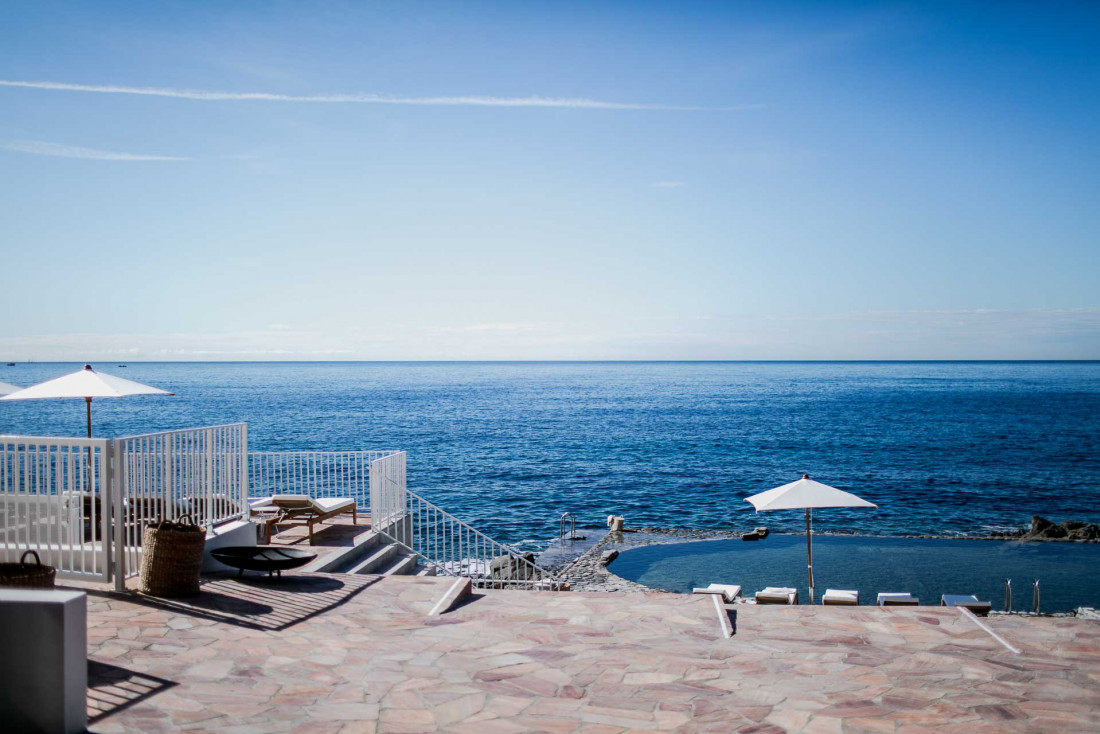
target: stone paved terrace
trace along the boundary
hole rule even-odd
[[[664,730],[730,732],[933,732],[949,724],[964,732],[1100,731],[1100,623],[1073,619],[990,618],[984,622],[1023,652],[1016,656],[956,609],[730,606],[735,636],[725,639],[711,598],[660,593],[630,594],[485,591],[443,616],[425,616],[452,578],[317,575],[285,577],[282,582],[214,577],[204,582],[204,594],[193,600],[172,601],[93,591],[89,598],[91,731],[346,732],[607,732]]]

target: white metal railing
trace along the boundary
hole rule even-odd
[[[482,587],[558,590],[564,588],[564,582],[515,550],[490,538],[466,523],[408,489],[406,482],[406,457],[404,451],[372,461],[370,481],[372,528],[416,554],[423,561],[444,575],[470,577],[475,585]]]
[[[405,451],[288,452],[247,452],[248,430],[244,423],[148,434],[112,440],[0,436],[0,561],[17,561],[24,550],[33,549],[63,577],[121,583],[125,577],[138,574],[144,529],[151,521],[189,516],[205,528],[249,516],[248,498],[276,493],[305,494],[316,497],[352,496],[363,511],[370,508],[372,528],[416,554],[420,560],[446,575],[471,577],[478,586],[560,589],[563,582],[513,549],[495,541],[407,488]]]
[[[109,521],[117,496],[110,474],[110,445],[106,439],[0,436],[0,562],[17,562],[26,550],[35,550],[43,564],[54,566],[60,577],[107,582],[110,578]]]
[[[178,519],[185,516],[207,529],[231,520],[248,518],[248,461],[246,424],[240,423],[149,434],[118,439],[112,442],[117,459],[117,470],[120,475],[122,511],[116,525],[122,542],[115,544],[119,568],[129,577],[138,573],[143,532],[146,525],[158,519]]]
[[[372,461],[396,453],[396,451],[303,451],[299,452],[249,452],[249,496],[258,498],[278,494],[302,494],[314,497],[350,497],[356,500],[359,512],[367,513],[370,501],[369,496],[370,466]]]

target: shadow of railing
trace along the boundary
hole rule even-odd
[[[138,673],[121,667],[88,659],[86,708],[89,725],[178,685],[174,682],[142,673]]]
[[[206,578],[200,585],[201,593],[196,597],[169,599],[137,594],[124,595],[127,601],[160,610],[256,630],[281,631],[340,606],[368,587],[379,581],[382,577],[345,577],[341,579],[319,575],[301,575],[270,579],[266,577],[222,578]],[[104,594],[117,598],[115,593]]]

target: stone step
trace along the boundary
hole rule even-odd
[[[413,575],[416,571],[418,563],[417,557],[412,555],[404,555],[398,557],[392,564],[382,571],[382,575]]]
[[[373,532],[369,532],[356,538],[354,546],[340,549],[328,554],[323,554],[315,561],[302,569],[302,573],[346,573],[368,554],[379,546],[381,538],[380,534]]]
[[[423,577],[433,577],[437,575],[437,569],[433,566],[426,565],[419,568],[415,575]]]
[[[387,567],[392,564],[393,560],[398,554],[398,546],[391,544],[387,544],[380,547],[346,572],[353,574],[374,574],[381,573],[381,569]]]

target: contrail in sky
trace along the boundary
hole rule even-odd
[[[0,86],[60,91],[69,91],[161,97],[202,101],[265,101],[311,103],[348,103],[425,106],[460,106],[597,109],[614,110],[730,111],[754,109],[764,106],[757,104],[716,107],[612,102],[580,98],[514,97],[474,96],[467,95],[455,96],[410,97],[360,93],[356,94],[291,95],[261,92],[229,92],[150,87],[137,87],[110,85],[89,85],[44,81],[0,80]]]
[[[0,149],[37,155],[95,160],[128,161],[181,161],[190,159],[176,156],[147,155],[121,152],[116,152],[37,141],[0,141]]]

